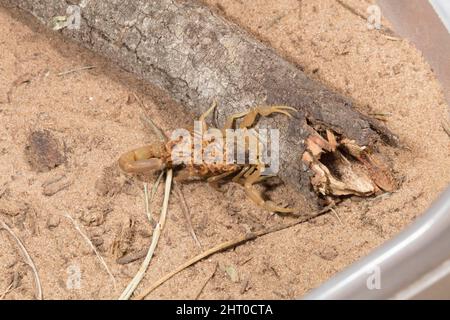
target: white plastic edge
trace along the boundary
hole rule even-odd
[[[448,0],[429,0],[430,3],[446,27],[449,33],[450,33],[450,1]]]

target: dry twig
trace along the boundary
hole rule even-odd
[[[83,67],[70,70],[58,73],[57,76],[62,76],[86,70],[94,69],[96,67],[94,66],[85,66],[87,67]]]
[[[334,208],[330,208],[330,211],[333,212],[333,213],[341,225],[343,225],[343,223],[339,215],[335,209]]]
[[[202,286],[199,291],[196,295],[194,300],[198,300],[198,299],[202,293],[204,289],[208,283],[214,276],[217,271],[218,267],[218,263],[216,263],[212,272],[208,278],[206,280]]]
[[[109,268],[103,258],[99,253],[98,251],[87,235],[83,232],[77,222],[68,214],[64,216],[71,221],[75,228],[87,243],[92,250],[112,280],[114,287],[116,287],[116,281],[114,276],[111,272]]]
[[[445,133],[450,137],[450,123],[447,121],[443,121],[441,125]]]
[[[152,130],[153,130],[155,134],[157,134],[159,139],[163,141],[167,141],[168,138],[167,137],[164,133],[151,119],[144,115],[142,115],[141,118],[147,125],[149,125]],[[143,101],[138,97],[136,93],[133,93],[133,95],[138,102],[141,107],[144,111],[149,109],[148,108],[147,105],[145,105]]]
[[[200,249],[202,249],[202,246],[193,228],[192,221],[189,208],[188,207],[184,196],[181,189],[179,187],[175,182],[174,185],[174,190],[180,200],[182,210],[187,223],[188,230],[192,237],[195,242]]]
[[[153,221],[152,212],[153,211],[152,206],[152,202],[155,195],[159,186],[161,180],[164,174],[164,170],[163,172],[162,170],[152,188],[152,190],[149,198],[148,189],[148,184],[144,182],[144,188],[145,206],[146,214],[150,223],[153,225]]]
[[[19,247],[20,250],[22,255],[32,270],[34,275],[36,290],[36,298],[41,301],[43,297],[42,293],[42,289],[39,276],[35,265],[22,242],[15,234],[12,230],[5,222],[1,221],[0,222],[0,227],[7,231],[14,239]],[[7,291],[3,294],[5,294],[9,291]]]
[[[121,295],[120,294],[119,300],[128,300],[132,295],[134,291],[142,280],[149,265],[152,259],[155,250],[158,243],[161,232],[163,230],[165,223],[168,209],[169,199],[173,175],[173,171],[171,169],[167,171],[165,190],[165,193],[161,212],[160,219],[153,233],[152,240],[151,244],[146,257],[140,268],[134,278],[130,282]]]
[[[3,300],[6,295],[14,289],[12,289],[13,285],[13,282],[11,282],[11,283],[4,292],[0,294],[0,300]]]
[[[167,274],[161,278],[152,285],[144,290],[136,299],[143,299],[154,290],[178,273],[204,259],[216,253],[236,247],[250,241],[268,234],[284,230],[308,221],[329,211],[331,207],[326,207],[326,208],[313,215],[307,217],[302,219],[301,218],[294,222],[289,224],[274,227],[259,231],[255,233],[251,233],[240,237],[236,239],[227,241],[205,251],[190,259],[180,266],[173,271]]]
[[[367,17],[356,10],[356,9],[349,5],[344,2],[345,1],[340,0],[336,0],[337,3],[342,6],[342,7],[350,12],[356,16],[360,18],[365,21],[367,21]]]

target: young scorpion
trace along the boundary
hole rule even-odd
[[[172,168],[178,171],[178,175],[174,178],[178,181],[186,181],[193,177],[204,179],[213,186],[217,186],[218,182],[225,178],[234,175],[232,181],[239,183],[243,186],[248,197],[259,206],[271,212],[292,213],[295,209],[278,206],[269,201],[265,201],[260,193],[253,185],[267,178],[261,174],[267,166],[259,160],[256,164],[247,164],[207,163],[203,161],[201,164],[190,163],[181,165],[175,164],[172,158],[172,152],[180,141],[176,140],[163,141],[155,143],[132,150],[122,155],[119,160],[119,165],[122,170],[127,173],[147,173]],[[232,115],[228,118],[222,130],[222,146],[225,145],[227,129],[236,129],[234,125],[236,120],[242,118],[238,129],[246,130],[253,126],[258,115],[266,117],[276,113],[284,114],[289,117],[293,116],[286,110],[296,111],[294,108],[286,106],[261,106],[252,108],[248,111]],[[215,103],[211,108],[201,115],[199,119],[202,125],[202,130],[201,134],[207,130],[205,119],[215,107]],[[199,133],[191,131],[191,137]],[[246,143],[246,151],[250,144]],[[256,138],[254,135],[248,138]],[[227,159],[225,153],[223,159]]]

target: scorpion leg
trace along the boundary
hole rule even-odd
[[[248,197],[258,205],[264,208],[269,211],[275,212],[286,213],[291,213],[295,211],[295,209],[282,207],[274,205],[271,203],[264,200],[261,195],[260,192],[255,189],[254,184],[255,183],[261,180],[261,173],[264,167],[258,166],[255,171],[246,178],[244,185],[245,191]]]
[[[191,179],[193,175],[192,174],[189,170],[185,170],[181,169],[177,171],[176,174],[173,179],[177,182],[184,182],[189,181],[190,177]]]
[[[235,176],[232,180],[232,181],[236,183],[241,183],[242,185],[244,184],[240,181],[239,180],[243,177],[245,182],[245,179],[249,177],[257,168],[258,167],[252,166],[247,166],[239,172],[239,174]],[[263,182],[263,181],[273,177],[274,176],[269,175],[267,176],[261,176],[258,180],[254,182],[254,184],[258,183]]]
[[[215,100],[214,100],[210,108],[206,111],[199,117],[199,121],[202,123],[202,127],[203,131],[206,131],[208,129],[205,120],[208,115],[215,109],[217,105],[217,101]]]
[[[217,104],[218,103],[214,100],[211,107],[200,116],[198,120],[201,124],[201,130],[200,132],[193,130],[194,132],[194,136],[199,137],[200,137],[201,140],[203,137],[203,133],[207,131],[208,129],[208,127],[205,120],[208,115],[216,108]]]
[[[224,131],[227,129],[233,129],[233,125],[236,120],[245,116],[250,112],[248,111],[244,112],[238,113],[232,115],[228,117],[222,130]]]
[[[293,111],[297,111],[295,108],[287,106],[262,106],[258,107],[255,107],[245,112],[235,114],[228,117],[223,130],[232,129],[234,121],[238,119],[243,117],[243,119],[239,126],[242,129],[251,127],[254,123],[258,115],[263,116],[268,116],[274,113],[280,113],[285,115],[289,117],[293,117],[287,110]]]
[[[222,192],[222,190],[220,190],[219,185],[218,186],[219,181],[228,176],[234,173],[234,171],[228,171],[230,172],[225,172],[221,174],[214,176],[208,178],[207,181],[210,185],[211,186],[215,189]]]
[[[234,177],[233,177],[232,181],[236,183],[239,182],[240,178],[249,171],[251,171],[249,170],[254,168],[250,166],[246,166]]]
[[[291,107],[285,106],[265,106],[263,107],[256,107],[251,109],[244,117],[241,123],[240,122],[240,127],[241,129],[251,127],[254,123],[258,115],[263,116],[268,116],[274,113],[280,113],[285,115],[289,117],[293,117],[292,116],[287,110],[296,111],[296,109]]]

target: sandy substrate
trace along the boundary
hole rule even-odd
[[[67,43],[57,34],[44,32],[28,17],[11,16],[4,8],[0,11],[0,219],[8,224],[21,239],[36,264],[46,299],[116,299],[138,269],[142,260],[124,265],[115,262],[122,255],[148,248],[153,230],[144,214],[142,182],[119,172],[116,163],[120,153],[157,139],[139,118],[144,112],[131,97],[135,91],[148,105],[146,114],[166,131],[184,125],[188,120],[173,103],[158,99],[151,89],[112,65],[73,44]],[[257,239],[233,250],[218,254],[184,271],[153,292],[148,298],[207,298],[214,299],[293,298],[304,294],[399,232],[425,210],[450,181],[450,139],[441,126],[442,120],[448,118],[448,109],[438,82],[422,56],[405,39],[396,41],[379,31],[368,31],[364,19],[334,1],[316,0],[244,1],[208,0],[209,4],[275,48],[281,55],[302,67],[308,74],[353,98],[365,113],[387,114],[387,126],[401,138],[401,148],[384,150],[394,156],[393,168],[402,184],[397,193],[372,199],[346,199],[336,210],[339,216],[328,214],[301,225]],[[290,222],[295,218],[271,215],[249,201],[239,186],[227,184],[223,193],[213,190],[204,182],[182,186],[192,213],[194,229],[205,248],[267,226]],[[200,251],[188,233],[178,201],[173,196],[169,211],[169,218],[154,259],[138,292]],[[35,295],[33,275],[8,233],[0,231],[0,299],[32,299]],[[55,139],[55,145],[62,155],[54,157],[56,168],[44,169],[29,151],[34,149],[29,137],[44,130]],[[90,238],[114,275],[115,285],[86,242],[66,215],[70,215]],[[358,12],[365,14],[367,1],[345,0]],[[63,75],[57,74],[86,66],[96,67]],[[218,270],[200,293],[201,289],[217,264]],[[161,187],[153,205],[159,207],[162,192]]]

